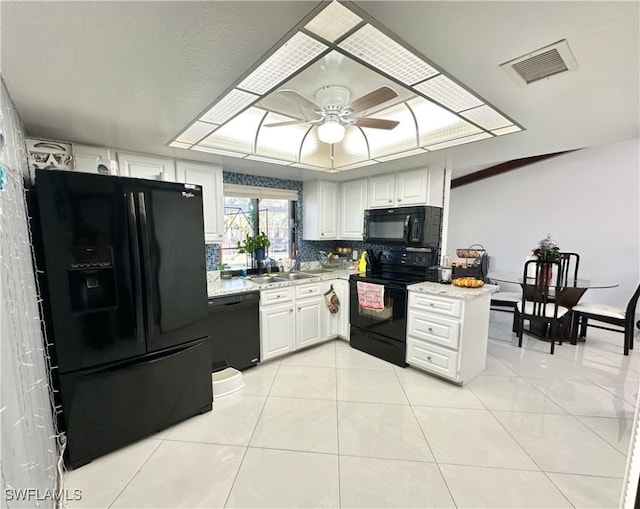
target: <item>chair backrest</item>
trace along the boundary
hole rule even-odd
[[[578,273],[580,258],[579,253],[569,252],[560,252],[561,258],[559,271],[560,269],[561,278],[563,286],[575,286],[575,282],[578,277]],[[572,280],[568,279],[572,276]]]
[[[640,298],[640,284],[639,284],[627,305],[625,315],[626,319],[631,321],[631,322],[635,320],[635,310],[637,305]]]
[[[548,317],[557,318],[558,312],[558,301],[555,297],[559,292],[562,287],[562,274],[560,261],[551,262],[538,260],[530,260],[525,262],[522,283],[523,292],[522,297],[522,309],[525,314],[531,316]],[[553,315],[549,314],[550,309],[553,309]]]

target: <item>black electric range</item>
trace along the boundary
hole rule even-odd
[[[430,268],[437,265],[437,250],[430,248],[409,248],[394,250],[369,251],[369,261],[366,274],[355,274],[350,276],[350,345],[359,350],[402,367],[406,366],[407,289],[408,285],[426,281],[437,281],[438,277],[437,269]]]

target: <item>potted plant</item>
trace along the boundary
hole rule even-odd
[[[265,258],[266,249],[270,247],[271,243],[265,233],[263,231],[258,235],[252,237],[247,234],[244,240],[237,242],[237,248],[239,253],[244,253],[248,254],[257,261],[264,260]]]

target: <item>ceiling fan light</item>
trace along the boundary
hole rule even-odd
[[[345,132],[345,127],[337,121],[332,120],[328,120],[318,127],[318,138],[324,143],[330,144],[337,143],[343,140]]]

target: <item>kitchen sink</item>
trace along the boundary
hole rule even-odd
[[[270,276],[255,276],[250,278],[251,281],[255,283],[261,284],[265,284],[285,281],[286,280],[278,277]]]
[[[305,270],[304,273],[313,275],[318,274],[320,274],[332,272],[331,270],[321,269],[312,269],[310,270]]]
[[[289,280],[294,280],[305,279],[313,277],[313,275],[312,274],[297,272],[293,272],[285,273],[287,272],[283,273],[279,273],[276,277],[275,275],[276,279]]]

